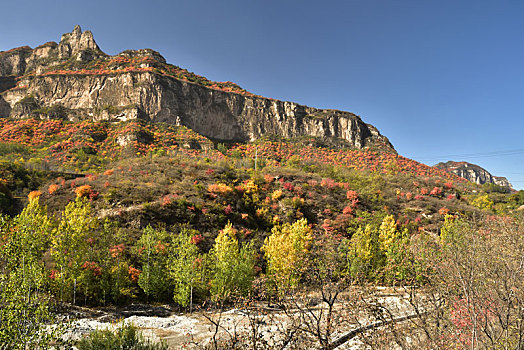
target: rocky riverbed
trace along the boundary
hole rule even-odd
[[[145,337],[154,341],[163,341],[172,349],[202,349],[212,344],[214,337],[226,339],[241,335],[248,336],[252,335],[255,328],[257,336],[269,343],[279,343],[287,327],[297,322],[303,322],[302,315],[304,309],[286,310],[273,309],[260,305],[243,309],[234,308],[224,311],[214,309],[198,310],[190,314],[180,313],[169,305],[156,306],[137,304],[118,309],[112,308],[91,309],[74,306],[67,306],[62,313],[65,318],[69,319],[64,337],[73,340],[77,340],[97,329],[115,329],[123,324],[132,324],[141,330]],[[377,321],[365,318],[355,321],[347,321],[337,324],[336,331],[330,336],[333,340],[342,339],[355,330],[373,325]],[[401,295],[383,294],[381,302],[396,310],[394,317],[401,318],[410,315],[409,308],[405,298]],[[337,349],[365,349],[365,346],[357,336],[346,339]],[[349,305],[340,303],[336,305],[341,315],[345,314],[342,309]],[[320,303],[310,307],[319,311],[324,306]]]

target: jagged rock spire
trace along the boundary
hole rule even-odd
[[[58,46],[59,58],[62,59],[66,59],[79,54],[83,51],[87,50],[100,51],[100,49],[94,40],[92,32],[88,30],[83,33],[80,26],[76,25],[71,33],[67,33],[62,35],[61,40]]]

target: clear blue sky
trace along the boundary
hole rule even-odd
[[[293,0],[239,0],[135,1],[105,0],[77,1],[5,0],[2,4],[2,20],[0,24],[0,51],[27,44],[33,47],[48,41],[59,41],[61,33],[70,32],[76,23],[93,31],[96,41],[106,53],[115,54],[127,49],[150,48],[160,51],[169,62],[217,81],[234,81],[253,93],[322,108],[333,108],[354,112],[387,136],[400,154],[432,165],[439,161],[464,160],[479,164],[495,175],[508,177],[516,189],[524,188],[524,144],[522,134],[524,117],[524,1],[488,0],[358,0],[325,1]],[[519,150],[510,154],[497,151]]]

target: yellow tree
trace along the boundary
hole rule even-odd
[[[47,207],[39,205],[39,200],[40,192],[34,195],[29,197],[29,204],[25,207],[21,213],[14,218],[12,228],[7,235],[8,243],[3,248],[3,258],[9,258],[9,264],[13,264],[13,267],[19,267],[23,264],[22,259],[26,263],[39,262],[49,245],[49,241],[55,228],[55,223],[47,216]]]
[[[352,237],[351,240],[351,249],[348,255],[349,270],[353,276],[366,276],[371,277],[378,267],[380,255],[380,251],[378,235],[378,230],[371,225],[367,225],[363,228],[359,227]]]
[[[268,264],[267,272],[276,289],[282,292],[289,288],[295,287],[299,284],[302,269],[301,265],[310,248],[312,237],[312,230],[309,226],[306,219],[302,219],[292,224],[287,223],[273,228],[270,236],[265,239],[262,249]]]
[[[385,277],[388,279],[404,279],[408,276],[409,270],[409,249],[410,239],[407,229],[399,230],[396,223],[393,215],[387,215],[383,220],[380,226],[379,231],[380,257],[379,265],[385,267]]]
[[[254,251],[252,243],[240,245],[237,238],[237,232],[229,222],[224,229],[220,231],[210,252],[210,256],[213,264],[212,268],[213,274],[211,284],[211,290],[215,300],[225,300],[234,295],[245,295],[251,290],[251,286],[254,276]]]
[[[47,348],[50,342],[57,339],[59,329],[51,330],[45,328],[47,324],[54,321],[49,302],[49,298],[44,291],[47,278],[42,258],[49,245],[49,239],[55,227],[54,222],[48,217],[46,208],[38,203],[40,192],[34,192],[29,198],[29,203],[23,211],[13,219],[0,215],[0,263],[1,268],[0,275],[0,348],[11,349]]]
[[[90,205],[85,198],[78,197],[75,201],[69,203],[65,208],[60,220],[55,234],[52,240],[51,253],[56,264],[60,279],[58,282],[60,289],[60,295],[62,298],[64,292],[66,297],[70,297],[76,284],[76,280],[86,268],[92,267],[94,273],[98,274],[98,266],[92,262],[86,261],[89,247],[88,240],[99,226],[98,220],[94,214]]]
[[[388,250],[393,244],[397,236],[397,225],[393,215],[388,215],[384,217],[379,228],[379,232],[380,250],[383,252],[387,252]]]

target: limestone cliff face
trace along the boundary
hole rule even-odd
[[[506,177],[503,177],[493,176],[494,183],[502,187],[512,188],[512,184],[510,183]]]
[[[23,117],[43,109],[59,105],[67,118],[74,120],[84,118],[119,120],[142,118],[157,122],[164,122],[184,125],[210,138],[227,141],[251,141],[269,133],[283,137],[312,136],[323,138],[340,138],[359,148],[376,145],[392,148],[387,138],[381,135],[376,128],[363,122],[360,117],[348,112],[318,109],[289,102],[274,100],[247,94],[222,91],[161,74],[149,67],[165,63],[164,57],[152,50],[127,51],[111,58],[146,58],[150,60],[140,66],[143,71],[105,70],[98,74],[83,73],[78,71],[74,74],[44,73],[53,62],[74,61],[82,63],[110,59],[97,46],[90,32],[83,32],[77,25],[72,33],[64,34],[59,44],[50,43],[33,50],[26,48],[15,54],[0,53],[0,72],[6,81],[0,80],[0,116]],[[12,76],[18,77],[15,88]]]
[[[30,47],[26,46],[24,47],[17,48],[4,52],[0,52],[0,76],[4,77],[7,76],[18,76],[24,74],[26,70],[27,62],[33,51]]]
[[[445,163],[439,163],[434,166],[449,172],[451,172],[472,182],[479,184],[489,183],[494,184],[511,189],[512,187],[511,183],[504,177],[496,177],[491,174],[483,168],[477,165],[471,163],[465,162],[459,162],[449,161]]]

